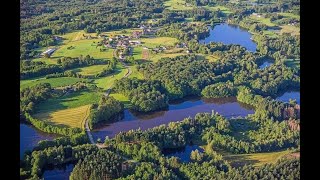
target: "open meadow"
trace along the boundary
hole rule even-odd
[[[44,102],[37,105],[36,110],[37,113],[44,113],[48,112],[50,113],[65,109],[74,108],[78,107],[95,103],[98,103],[99,100],[102,95],[101,93],[89,91],[79,91],[68,94],[66,94],[60,97],[50,99]]]
[[[285,150],[285,151],[262,153],[242,154],[227,154],[223,155],[223,159],[227,160],[233,167],[238,167],[246,165],[251,164],[256,167],[260,166],[267,163],[274,163],[279,159],[284,156],[290,153],[288,150]]]
[[[74,84],[81,81],[87,81],[86,79],[71,77],[61,77],[57,78],[48,78],[50,79],[42,78],[31,79],[25,80],[21,80],[20,83],[20,90],[24,89],[25,88],[34,86],[41,83],[49,83],[53,88],[58,87],[70,85]]]
[[[47,122],[51,124],[66,127],[64,126],[71,127],[84,128],[84,124],[86,119],[88,118],[90,111],[90,105],[85,105],[79,107],[61,110],[52,112],[40,113],[34,115],[34,117]]]
[[[171,10],[189,10],[193,9],[193,6],[191,4],[187,5],[187,3],[183,0],[168,0],[164,2],[164,7],[165,5],[166,9]]]

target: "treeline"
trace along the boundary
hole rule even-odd
[[[156,32],[157,36],[161,36],[172,37],[177,38],[182,41],[188,41],[194,39],[198,40],[206,37],[209,36],[209,29],[207,26],[194,24],[184,23],[173,23],[175,24],[166,25]]]
[[[254,94],[252,90],[251,90],[247,87],[239,87],[237,98],[238,101],[251,105],[255,107],[255,113],[253,117],[252,117],[254,120],[261,121],[268,119],[272,119],[276,120],[281,121],[285,119],[294,118],[300,117],[299,112],[300,109],[296,109],[296,103],[291,104],[289,103],[284,103],[280,101],[275,100],[269,97],[265,98],[264,98],[260,95],[258,95]],[[293,113],[284,113],[289,109],[287,108],[292,109]]]
[[[85,144],[89,142],[89,140],[87,134],[83,131],[80,133],[69,136],[66,136],[58,137],[52,140],[40,140],[37,145],[38,146],[34,147],[33,151],[36,151],[43,150],[50,147],[66,146],[68,145],[75,146]]]
[[[123,180],[142,179],[164,179],[177,180],[179,179],[175,173],[172,170],[168,169],[162,165],[160,165],[148,162],[141,162],[138,167],[137,165],[135,168],[133,174],[130,175],[125,177],[118,178],[118,180]]]
[[[89,118],[88,116],[89,128],[91,129],[95,128],[98,125],[102,123],[110,123],[114,121],[116,120],[114,119],[119,119],[119,115],[121,118],[121,113],[123,113],[124,107],[124,105],[123,104],[112,97],[108,97],[102,96],[98,104],[94,104],[91,106],[90,113]]]
[[[32,87],[28,87],[21,90],[20,93],[20,114],[22,114],[25,112],[33,113],[35,109],[35,105],[36,105],[41,102],[46,100],[51,97],[53,92],[52,91],[51,85],[48,83],[41,83]]]
[[[45,121],[36,119],[37,118],[30,117],[32,116],[28,113],[23,114],[25,115],[26,120],[32,124],[35,127],[40,130],[44,132],[58,134],[67,136],[71,136],[82,132],[83,131],[79,128],[64,127],[53,125]]]
[[[54,73],[59,73],[63,72],[63,70],[60,66],[53,64],[47,64],[43,62],[37,62],[31,61],[25,60],[27,61],[20,61],[20,78],[21,80],[40,76],[49,74]]]
[[[99,150],[93,153],[86,156],[83,160],[79,160],[79,161],[75,166],[70,176],[70,180],[89,179],[114,179],[120,177],[122,169],[122,164],[124,161],[124,159],[118,155],[110,151],[105,150],[103,149],[99,149]]]
[[[152,142],[161,149],[166,148],[176,148],[183,147],[191,142],[203,132],[207,128],[212,126],[216,126],[218,130],[224,131],[228,125],[228,121],[220,115],[216,115],[207,113],[199,113],[193,118],[187,118],[182,121],[175,123],[171,123],[167,126],[163,125],[144,131],[138,130],[133,130],[126,132],[122,132],[116,135],[114,139],[116,143],[125,142],[130,142],[147,141]],[[162,135],[165,134],[165,136]]]
[[[216,98],[227,97],[236,96],[237,92],[237,88],[229,81],[226,83],[218,83],[211,85],[207,86],[203,89],[201,93],[203,97],[210,98]]]
[[[77,58],[65,57],[62,58],[57,60],[57,65],[51,64],[47,64],[43,62],[25,61],[20,61],[20,77],[21,79],[25,79],[37,77],[55,73],[61,73],[66,70],[74,68],[82,67],[87,66],[99,64],[104,64],[107,62],[100,60],[94,59],[88,55],[84,57],[82,56],[81,56]]]
[[[168,107],[168,98],[165,93],[165,89],[159,81],[149,80],[141,80],[134,78],[133,79],[129,78],[123,78],[123,79],[115,81],[113,90],[118,93],[120,93],[128,97],[132,105],[132,107],[131,108],[137,111],[146,112],[152,111],[165,108]]]
[[[94,145],[84,144],[86,145],[81,145],[73,147],[69,146],[70,145],[66,146],[50,147],[43,150],[35,151],[33,151],[31,155],[26,155],[24,159],[20,164],[20,174],[23,174],[22,179],[26,179],[30,178],[35,179],[39,179],[41,176],[43,172],[45,167],[49,165],[60,165],[65,164],[71,162],[77,161],[86,157],[91,154],[98,151],[98,148]]]
[[[104,143],[108,144],[108,149],[110,149],[113,151],[119,152],[120,153],[126,157],[128,157],[137,161],[144,161],[156,163],[157,162],[161,159],[162,155],[161,151],[157,146],[150,142],[143,141],[139,142],[126,142],[114,143],[111,139],[107,139]]]

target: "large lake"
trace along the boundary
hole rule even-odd
[[[243,29],[242,30],[239,26],[231,25],[224,23],[223,24],[219,24],[214,26],[213,28],[209,26],[210,32],[210,33],[209,37],[199,41],[200,43],[205,44],[212,42],[220,42],[224,44],[236,44],[240,45],[244,47],[249,51],[254,52],[256,51],[257,44],[252,40],[251,39],[252,35],[247,31]]]
[[[105,126],[92,131],[93,138],[96,140],[99,138],[103,141],[107,135],[109,138],[113,138],[117,134],[122,131],[128,131],[132,129],[139,129],[144,130],[158,126],[162,124],[168,124],[169,122],[173,122],[180,121],[188,117],[194,117],[197,113],[202,112],[207,112],[211,114],[212,110],[228,118],[232,117],[243,116],[254,113],[253,108],[245,104],[237,102],[235,97],[228,98],[208,99],[202,99],[198,97],[192,97],[194,98],[189,98],[181,102],[170,103],[169,108],[166,110],[158,111],[150,113],[142,114],[125,110],[123,119],[119,121]]]

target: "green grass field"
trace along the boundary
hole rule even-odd
[[[133,56],[135,60],[141,60],[142,58],[142,47],[134,47],[133,50]]]
[[[84,124],[86,119],[89,115],[90,111],[90,105],[85,105],[79,107],[61,110],[53,112],[41,113],[35,114],[34,117],[41,120],[48,122],[51,124],[61,126],[73,127],[84,128]]]
[[[292,13],[277,13],[280,15],[287,17],[296,18],[294,19],[299,19],[300,21],[300,16],[298,15],[296,15]]]
[[[103,69],[107,66],[105,65],[92,65],[94,66],[90,66],[81,68],[77,68],[76,70],[79,74],[84,75],[94,75],[98,73],[103,71]]]
[[[166,46],[174,46],[175,43],[178,42],[178,39],[170,37],[156,37],[154,38],[141,38],[140,41],[142,42],[143,46],[145,46],[149,48],[155,48],[157,46],[161,46],[159,45]]]
[[[78,107],[95,103],[98,103],[99,100],[102,95],[103,94],[95,92],[87,91],[77,91],[79,92],[70,93],[65,95],[61,97],[55,98],[50,99],[36,106],[36,112],[39,113],[52,113],[57,111],[66,109],[70,108],[74,108]]]
[[[31,87],[36,85],[40,83],[48,83],[53,87],[57,87],[71,85],[76,83],[77,82],[82,81],[86,81],[86,80],[81,78],[67,77],[62,77],[58,78],[49,78],[51,79],[40,78],[29,80],[21,80],[20,83],[20,90],[25,88],[27,87]]]
[[[111,95],[110,93],[110,96],[115,98],[117,100],[121,102],[125,105],[125,108],[129,108],[131,106],[130,102],[128,98],[121,94],[116,93],[112,93]]]
[[[119,62],[116,67],[116,72],[105,77],[99,78],[94,80],[94,84],[95,84],[99,87],[105,90],[111,87],[116,79],[120,79],[127,73],[127,69],[123,67]]]
[[[243,154],[235,154],[237,155],[231,154],[224,154],[223,157],[226,160],[232,165],[230,166],[237,167],[242,166],[250,164],[257,167],[267,163],[274,163],[279,159],[284,156],[290,153],[288,150],[284,150],[286,151],[273,152],[267,153],[263,153]]]
[[[187,3],[183,0],[169,0],[164,2],[164,7],[165,5],[166,9],[171,10],[189,10],[193,9],[193,6],[188,6],[184,5]]]
[[[206,59],[210,62],[213,62],[218,60],[220,58],[218,56],[214,55],[206,55],[205,58]]]
[[[270,37],[274,37],[274,38],[278,37],[278,33],[266,30],[262,32],[264,33],[263,34]]]
[[[132,72],[129,77],[130,78],[134,78],[134,77],[138,79],[144,79],[144,77],[142,73],[138,72],[137,68],[136,70],[136,65],[131,66],[130,67],[132,71]]]
[[[100,47],[96,47],[97,42],[101,41],[102,39],[103,38],[93,39],[84,39],[83,34],[88,35],[90,35],[81,31],[77,31],[77,32],[68,33],[68,34],[62,36],[64,39],[62,43],[58,48],[52,55],[50,58],[38,58],[33,60],[36,61],[41,61],[45,62],[49,64],[56,64],[56,60],[59,58],[66,57],[78,57],[81,55],[85,56],[88,55],[96,59],[108,59],[112,58],[113,54],[113,50],[111,49],[107,49],[107,51],[101,52],[100,51]],[[95,33],[91,33],[90,36],[95,37]],[[42,48],[42,50],[48,49],[46,48]],[[72,46],[72,47],[73,48],[69,49],[68,48]]]
[[[270,27],[275,26],[277,25],[273,23],[270,21],[270,18],[265,18],[261,16],[262,17],[253,16],[255,15],[250,15],[249,18],[250,18],[264,24],[268,26],[272,26]]]
[[[150,55],[150,59],[152,62],[156,62],[160,60],[162,58],[163,58],[167,57],[172,58],[177,56],[186,55],[186,53],[176,53],[170,54],[161,53],[157,54],[152,54]]]
[[[210,6],[205,6],[203,7],[209,10],[217,11],[219,8],[221,12],[222,11],[224,14],[228,14],[232,13],[229,8],[222,6],[212,6],[214,7]]]

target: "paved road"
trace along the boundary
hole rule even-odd
[[[97,144],[95,145],[99,148],[103,148],[105,147],[104,144],[96,143],[95,143],[88,124],[88,119],[87,117],[85,124],[85,130],[89,138],[91,144]],[[130,67],[128,66],[127,65],[127,64],[123,62],[123,59],[119,59],[119,60],[127,70],[127,73],[122,77],[124,78],[128,77],[132,72]],[[108,97],[111,91],[112,87],[108,89],[107,90],[104,94],[107,98]]]

